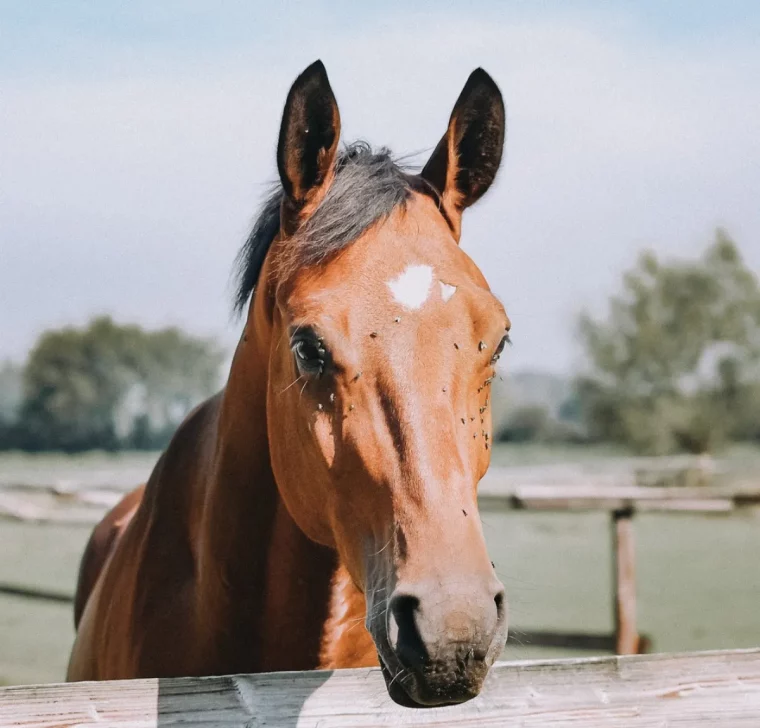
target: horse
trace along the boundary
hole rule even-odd
[[[267,197],[237,260],[236,306],[245,320],[224,389],[194,409],[178,428],[143,487],[130,494],[96,526],[81,562],[75,609],[76,635],[66,676],[69,681],[187,676],[380,666],[390,698],[403,706],[420,707],[461,703],[477,695],[508,634],[505,591],[488,556],[477,505],[477,486],[491,462],[489,387],[510,332],[510,318],[473,261],[459,246],[463,212],[489,189],[500,165],[505,137],[505,108],[497,83],[480,67],[471,73],[454,107],[446,131],[420,172],[401,165],[387,148],[374,149],[362,141],[339,146],[341,122],[337,102],[323,64],[318,60],[297,76],[286,98],[276,151],[279,181]]]

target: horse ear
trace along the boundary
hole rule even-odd
[[[496,83],[483,69],[477,68],[469,77],[453,109],[446,132],[420,174],[441,194],[444,207],[458,233],[461,216],[464,209],[478,200],[488,189],[494,180],[501,161],[505,135],[505,110],[502,96]]]
[[[299,214],[308,203],[315,201],[326,188],[331,178],[340,132],[340,119],[337,103],[329,82],[324,64],[319,59],[302,72],[294,82],[289,92],[283,114],[278,141],[277,156],[278,171],[285,194],[287,213]]]

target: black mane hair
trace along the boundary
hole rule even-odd
[[[334,179],[320,205],[298,230],[292,239],[294,260],[297,265],[308,266],[317,264],[348,246],[375,223],[386,217],[398,206],[404,206],[413,191],[429,195],[439,202],[439,195],[427,182],[402,167],[385,147],[375,151],[365,142],[356,142],[342,149],[336,157]],[[250,234],[238,254],[235,265],[237,282],[234,301],[235,312],[241,312],[256,287],[264,261],[270,246],[280,229],[280,212],[284,191],[279,182],[265,200]]]

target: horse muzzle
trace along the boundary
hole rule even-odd
[[[503,585],[493,576],[485,579],[449,577],[445,582],[407,584],[399,583],[388,602],[384,618],[368,625],[377,646],[383,672],[390,697],[396,702],[409,707],[429,707],[466,702],[479,694],[491,666],[503,649],[507,634],[506,604]]]

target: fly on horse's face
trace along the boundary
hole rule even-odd
[[[322,64],[317,62],[296,80],[286,103],[278,149],[278,163],[283,189],[280,205],[280,230],[268,253],[247,325],[248,334],[268,343],[269,367],[267,410],[272,466],[282,498],[297,524],[313,540],[335,548],[355,585],[366,595],[366,626],[372,636],[393,699],[412,706],[461,702],[478,694],[489,667],[504,646],[507,631],[505,594],[489,560],[478,515],[476,489],[490,462],[491,424],[489,398],[495,363],[507,339],[509,319],[474,262],[458,247],[462,212],[489,188],[500,162],[504,136],[504,107],[498,88],[483,70],[473,72],[454,109],[446,133],[420,175],[403,174],[386,156],[358,146],[338,153],[339,112]]]

